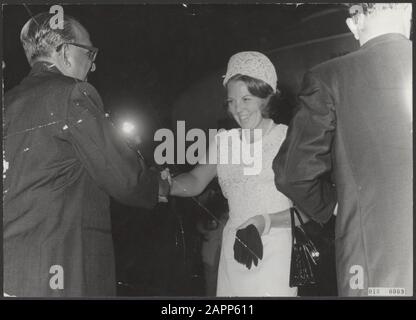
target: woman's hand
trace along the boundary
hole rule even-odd
[[[255,217],[248,220],[242,227],[248,225],[242,229],[237,229],[233,250],[234,248],[234,259],[238,262],[244,265],[250,270],[253,264],[257,267],[259,260],[263,259],[263,245],[260,234],[257,228],[254,223],[259,223]]]
[[[248,220],[237,228],[238,229],[243,229],[247,227],[248,225],[253,224],[256,228],[258,231],[259,235],[262,235],[264,231],[265,227],[265,219],[263,215],[257,215],[253,217],[248,219]]]

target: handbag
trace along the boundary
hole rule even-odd
[[[299,213],[293,206],[290,210],[291,220],[292,242],[289,286],[292,287],[307,286],[317,284],[317,276],[316,276],[320,253],[311,239],[305,231],[304,226],[305,225]],[[300,222],[300,225],[296,227],[295,220],[295,214]]]

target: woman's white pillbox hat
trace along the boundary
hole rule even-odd
[[[263,81],[271,86],[274,92],[276,92],[277,80],[277,74],[274,66],[272,62],[263,54],[259,52],[250,51],[236,53],[231,57],[228,63],[226,75],[224,76],[223,85],[225,86],[229,80],[229,79],[238,74],[249,76]]]

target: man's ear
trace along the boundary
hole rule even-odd
[[[62,64],[66,67],[70,67],[71,64],[69,60],[68,53],[68,46],[65,44],[64,44],[61,49],[58,53],[58,59],[60,59],[61,63]]]
[[[359,40],[359,35],[357,25],[352,18],[347,18],[346,21],[346,23],[348,27],[353,34],[356,40]]]

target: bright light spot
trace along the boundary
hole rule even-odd
[[[66,125],[61,129],[65,130],[68,129],[68,126]]]
[[[125,134],[129,135],[133,134],[136,128],[135,127],[132,123],[128,122],[124,122],[122,125],[122,130]]]
[[[188,7],[187,4],[183,3],[182,2],[182,6],[186,8]]]
[[[82,119],[81,119],[77,121],[77,123],[81,123],[82,121]]]
[[[26,148],[22,151],[26,152],[29,151],[29,148]]]

